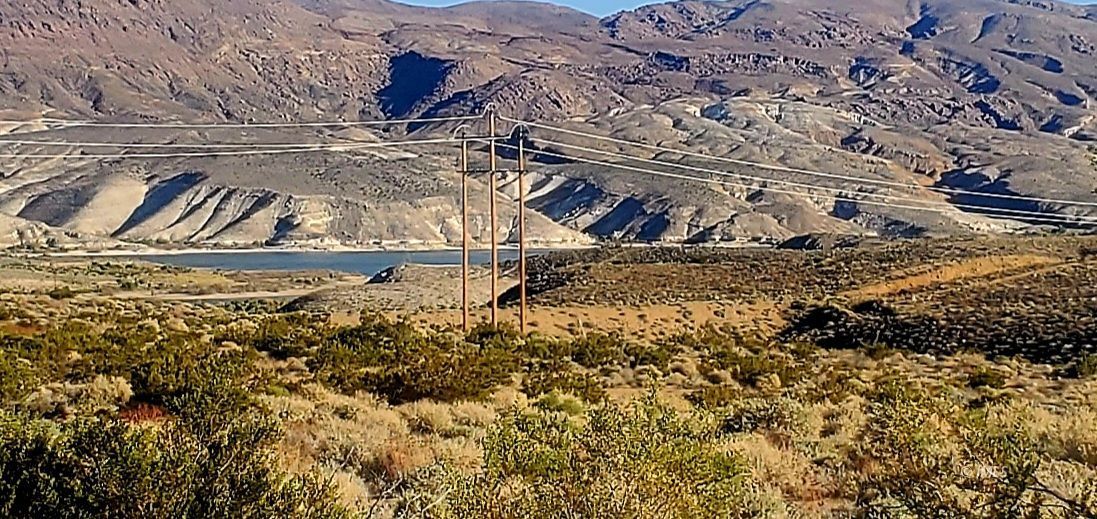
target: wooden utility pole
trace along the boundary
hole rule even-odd
[[[469,144],[463,129],[459,129],[461,136],[461,152],[460,165],[461,173],[462,247],[462,326],[464,331],[468,332],[470,328],[470,302],[469,298],[470,254],[469,212],[468,195],[469,157]]]
[[[526,254],[525,214],[526,204],[525,176],[527,167],[527,162],[525,146],[525,142],[527,131],[521,126],[516,133],[518,140],[518,234],[519,250],[518,273],[519,278],[520,318],[520,331],[524,336],[527,332],[527,294],[526,287],[527,283]]]
[[[491,253],[491,322],[493,327],[497,327],[499,323],[499,310],[498,301],[499,297],[498,286],[498,280],[499,274],[497,208],[496,198],[497,190],[497,165],[496,148],[497,116],[494,106],[487,109],[489,136],[489,173],[490,177],[489,198]]]

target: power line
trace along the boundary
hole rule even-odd
[[[191,144],[173,143],[121,143],[99,142],[63,141],[14,140],[0,139],[0,145],[25,145],[118,148],[164,148],[187,149],[207,149],[256,148],[282,148],[301,149],[322,147],[321,148],[340,146],[365,144],[360,141],[331,142],[323,143],[212,143]]]
[[[540,155],[590,164],[642,173],[662,177],[742,188],[774,193],[801,196],[811,196],[811,193],[758,186],[754,186],[721,180],[701,178],[637,167],[543,151],[535,151]],[[839,195],[831,197],[837,201],[843,201],[852,203],[898,209],[914,210],[952,216],[958,211],[950,211],[945,208],[921,206],[912,206],[864,200]],[[1069,223],[1083,224],[1083,222],[1069,221],[1051,217],[1043,213],[1034,213],[1033,217],[1024,217],[1028,221],[1060,224]],[[500,144],[500,146],[517,150],[516,146]],[[983,208],[989,211],[995,211],[995,208]],[[1002,216],[991,214],[983,214],[983,216]]]
[[[671,153],[709,160],[784,172],[881,185],[909,189],[920,188],[939,193],[1013,200],[1040,203],[1097,207],[1097,202],[1088,202],[996,193],[979,192],[961,189],[918,185],[900,182],[837,174],[805,169],[782,166],[726,157],[722,157],[621,139],[539,123],[502,117],[502,120],[516,124],[592,139],[657,151]]]
[[[233,149],[220,152],[81,154],[0,154],[0,158],[17,159],[158,159],[204,157],[275,155],[451,143],[459,139],[445,138],[362,143],[214,143],[192,144],[167,143],[163,144],[18,140],[0,140],[0,145],[70,146],[75,147],[209,149]],[[741,174],[613,152],[542,139],[542,143],[610,157],[710,174],[835,193],[834,199],[868,205],[952,214],[948,209],[968,209],[981,212],[985,216],[1004,217],[1008,214],[1019,215],[1030,221],[1095,225],[1097,217],[1050,214],[1040,212],[914,199],[876,193],[856,192],[859,196],[919,204],[933,204],[933,207],[874,202],[844,195],[852,190]],[[709,155],[620,139],[543,124],[501,117],[505,121],[572,135],[659,151],[773,170],[909,189],[923,186],[758,163]],[[211,128],[222,127],[241,128],[373,125],[384,125],[424,122],[462,121],[478,119],[482,116],[448,117],[375,121],[240,124],[230,123],[196,124],[172,123],[102,123],[91,121],[66,121],[55,119],[42,119],[38,121],[75,126],[142,128]],[[536,151],[542,155],[676,179],[703,182],[791,195],[813,195],[802,191],[785,190],[689,176],[542,151]],[[941,188],[925,187],[930,191],[1040,202],[1093,206],[1097,203],[1058,200]],[[32,121],[0,121],[0,124],[9,123],[24,124]],[[498,144],[512,149],[516,146]]]
[[[416,145],[442,144],[457,142],[452,138],[438,138],[432,139],[393,141],[370,143],[330,145],[323,147],[311,147],[287,149],[272,149],[214,152],[200,152],[149,154],[0,154],[0,158],[18,159],[153,159],[237,156],[276,155],[309,153],[329,151],[351,151],[363,149],[383,148]]]
[[[976,211],[991,210],[1005,214],[1051,216],[1069,221],[1088,221],[1097,223],[1097,216],[1068,215],[1052,214],[1026,210],[1003,208],[966,204],[957,204],[903,197],[871,192],[858,192],[848,189],[810,184],[753,176],[653,159],[644,158],[549,140],[539,139],[538,143],[572,149],[580,151],[651,164],[688,170],[703,173],[755,181],[830,192],[841,194],[855,192],[859,195],[867,197],[910,202],[932,204],[943,207],[951,207]]]
[[[328,127],[383,126],[407,124],[466,121],[482,119],[482,115],[377,120],[301,122],[279,123],[125,123],[119,123],[85,120],[70,120],[45,118],[34,120],[0,120],[0,124],[16,125],[33,124],[45,124],[56,125],[67,128],[72,127],[138,128],[192,129],[205,128],[283,128]]]
[[[754,186],[721,180],[707,179],[630,166],[554,153],[538,151],[538,154],[569,160],[613,168],[626,170],[669,178],[715,184],[774,193],[802,196],[811,196],[811,193],[758,186]],[[951,211],[944,207],[912,206],[863,200],[846,196],[838,195],[832,197],[834,200],[890,208],[915,210],[947,215],[955,215],[956,211]],[[1026,220],[1059,223],[1075,223],[1075,222],[1052,217],[1042,213],[1033,213],[1034,217],[1026,217]],[[993,208],[985,208],[991,211],[997,211]],[[990,213],[983,216],[996,216]]]

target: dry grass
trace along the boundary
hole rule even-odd
[[[750,465],[752,478],[780,490],[783,497],[801,508],[806,508],[825,499],[827,492],[811,459],[793,447],[776,445],[768,439],[766,435],[761,433],[752,433],[738,438],[732,442],[731,448],[743,455]]]
[[[344,496],[344,501],[360,510],[373,507],[380,518],[391,516],[395,507],[394,484],[418,477],[426,467],[445,466],[467,474],[476,472],[482,464],[481,440],[487,428],[506,410],[529,405],[527,397],[511,387],[498,390],[489,403],[464,402],[451,404],[423,401],[393,407],[369,395],[346,396],[308,385],[302,392],[286,397],[267,397],[267,403],[282,417],[288,432],[282,446],[287,462],[298,470],[321,467]],[[868,400],[854,395],[803,406],[785,399],[748,401],[745,408],[762,426],[730,436],[725,447],[739,454],[749,467],[750,491],[746,498],[754,509],[766,511],[765,517],[827,518],[849,513],[860,482],[880,469],[859,454],[868,420]],[[1052,408],[1022,399],[999,418],[1025,424],[1046,445],[1053,460],[1041,469],[1042,481],[1068,496],[1088,491],[1086,480],[1097,477],[1097,406]],[[693,412],[681,391],[664,388],[658,398],[679,411]],[[942,360],[944,371],[986,362],[976,356]],[[947,439],[954,433],[947,424],[932,417],[923,426]],[[614,399],[627,402],[642,397],[643,390],[610,391]],[[791,415],[758,413],[755,404],[790,410]],[[869,369],[894,374],[894,368],[872,361]],[[945,440],[936,447],[947,452],[960,446]],[[890,363],[917,366],[901,355]],[[874,386],[879,375],[864,375],[867,386]]]
[[[495,404],[468,402],[449,404],[423,401],[394,407],[369,394],[347,396],[332,392],[320,386],[311,385],[290,396],[265,397],[265,402],[282,421],[286,431],[281,450],[288,466],[300,473],[321,466],[341,491],[346,504],[362,509],[370,507],[397,483],[411,477],[426,467],[441,464],[463,471],[474,471],[479,467],[482,457],[480,441],[486,429],[502,410],[526,401],[525,397],[510,387],[499,390],[494,397]]]
[[[1042,440],[1056,459],[1076,462],[1097,469],[1097,409],[1084,407],[1076,408],[1070,413],[1054,412],[1044,408],[1030,405],[1025,411],[1030,414],[1034,431]]]
[[[921,272],[906,272],[900,271],[891,275],[906,275],[890,281],[857,288],[841,295],[855,299],[870,299],[928,287],[937,284],[944,284],[971,279],[984,278],[1034,267],[1041,267],[1063,263],[1063,258],[1036,255],[1001,255],[968,259],[944,265],[929,264],[917,267]]]

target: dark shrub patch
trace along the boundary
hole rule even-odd
[[[564,363],[547,363],[541,366],[532,368],[523,381],[522,389],[528,396],[535,397],[555,392],[572,395],[589,402],[599,402],[605,398],[606,392],[599,379],[593,375],[584,373],[575,373]]]
[[[594,369],[610,365],[615,365],[623,363],[625,359],[626,342],[619,334],[606,334],[594,332],[586,334],[571,341],[567,348],[573,360],[578,364],[587,368]]]
[[[735,386],[721,385],[717,386],[710,386],[693,392],[688,395],[687,399],[696,406],[705,409],[712,410],[724,407],[743,398],[743,389]]]
[[[1084,378],[1097,377],[1097,354],[1087,354],[1077,360],[1071,368],[1070,371],[1073,376],[1079,378]]]
[[[282,359],[305,356],[316,349],[323,340],[323,325],[310,315],[302,313],[278,314],[271,318],[263,320],[254,335],[238,342],[249,344],[258,351],[270,353],[274,358]]]
[[[996,371],[986,367],[980,367],[974,372],[968,375],[967,382],[968,387],[973,388],[989,387],[995,389],[1000,389],[1005,386],[1006,380],[1005,376]]]
[[[319,380],[343,392],[368,391],[381,395],[393,403],[402,403],[427,398],[442,401],[472,400],[485,398],[492,389],[507,382],[519,367],[512,340],[499,330],[478,328],[469,337],[478,342],[466,341],[454,333],[444,330],[421,331],[404,322],[392,322],[381,317],[372,317],[355,327],[340,330],[326,338],[308,364]]]

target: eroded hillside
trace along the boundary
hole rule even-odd
[[[974,2],[877,0],[853,4],[831,0],[681,2],[648,7],[599,20],[564,8],[516,3],[469,4],[447,9],[413,8],[385,1],[185,2],[89,2],[28,2],[0,7],[0,41],[4,42],[0,97],[6,120],[25,121],[41,117],[137,122],[233,122],[326,121],[480,114],[491,102],[506,116],[746,161],[876,180],[871,183],[710,161],[610,143],[596,145],[599,150],[694,166],[680,174],[712,178],[695,168],[718,169],[739,185],[656,177],[634,170],[550,159],[549,153],[590,156],[546,143],[531,182],[534,235],[544,242],[579,243],[591,235],[651,240],[778,239],[809,232],[913,235],[1011,230],[1024,224],[979,215],[979,206],[1006,209],[1013,218],[1028,212],[1094,216],[1097,169],[1094,164],[1095,125],[1091,97],[1097,93],[1097,11],[1055,2],[980,0]],[[73,231],[133,240],[203,243],[453,243],[458,197],[453,145],[396,152],[337,149],[317,153],[137,160],[76,159],[70,156],[118,153],[119,149],[10,144],[3,147],[0,211]],[[40,124],[3,124],[4,140],[207,143],[353,143],[399,137],[447,136],[456,122],[353,130],[314,127],[281,130],[66,128]],[[590,140],[534,129],[532,140],[589,145]],[[515,187],[509,178],[499,195],[510,212]],[[477,207],[475,236],[486,235],[482,208]],[[955,194],[956,190],[996,193],[1004,198]],[[511,235],[511,217],[504,212],[500,232]],[[484,206],[484,183],[476,179],[476,199]],[[797,183],[824,186],[807,195]],[[932,212],[895,206],[933,206]]]

